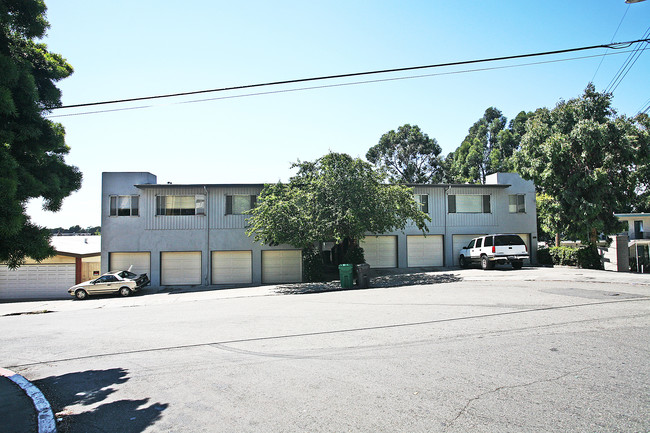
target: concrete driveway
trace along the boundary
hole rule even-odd
[[[560,268],[493,271],[451,269],[402,279],[402,286],[340,291],[309,285],[153,294],[122,298],[0,304],[0,366],[11,368],[36,384],[50,400],[63,432],[140,431],[236,432],[449,431],[532,431],[650,431],[650,376],[648,366],[650,327],[650,280],[649,276]]]

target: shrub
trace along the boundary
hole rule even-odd
[[[364,252],[363,248],[356,246],[348,248],[345,254],[343,259],[343,263],[348,264],[361,264],[365,263],[365,259]]]
[[[303,280],[307,282],[312,282],[323,281],[324,277],[324,271],[325,265],[322,256],[318,250],[314,249],[305,249],[302,256],[303,266]]]
[[[593,245],[577,248],[577,261],[578,267],[590,269],[602,269],[602,263],[600,254],[597,247]]]
[[[600,254],[595,246],[588,245],[581,247],[555,247],[540,249],[538,251],[538,261],[542,264],[549,264],[546,260],[550,260],[552,264],[564,266],[576,266],[581,268],[596,269],[602,269],[602,264]]]
[[[577,266],[577,248],[569,247],[552,247],[548,250],[553,260],[553,264],[557,265],[566,266]]]

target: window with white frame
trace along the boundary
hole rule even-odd
[[[429,212],[429,198],[428,194],[415,194],[414,197],[419,206],[419,210],[423,212],[428,214]]]
[[[205,206],[206,200],[205,195],[201,194],[195,195],[162,195],[156,196],[156,215],[161,216],[180,216],[201,215],[205,215]]]
[[[448,213],[491,213],[490,194],[483,195],[471,194],[457,194],[448,196]]]
[[[139,195],[110,195],[110,210],[109,216],[139,216]]]
[[[515,194],[513,195],[509,195],[509,213],[526,213],[525,204],[525,194]]]
[[[257,199],[257,195],[226,195],[226,215],[240,215],[244,214],[251,209],[255,207]]]

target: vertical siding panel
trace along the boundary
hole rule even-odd
[[[413,194],[427,194],[429,197],[428,207],[429,205],[429,215],[432,219],[428,224],[428,228],[436,228],[444,226],[444,213],[446,209],[443,202],[444,198],[444,188],[428,185],[424,186],[417,186],[413,188]],[[417,230],[417,226],[410,220],[405,228]]]

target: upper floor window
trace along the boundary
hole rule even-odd
[[[415,194],[414,197],[419,206],[419,210],[420,210],[425,213],[429,213],[428,198],[428,194]]]
[[[201,194],[195,195],[182,195],[156,196],[156,215],[176,216],[201,215],[205,215],[205,195]]]
[[[226,215],[239,215],[244,214],[251,209],[255,207],[257,199],[257,195],[226,195]]]
[[[448,195],[448,213],[491,213],[490,199],[490,195],[480,195],[461,194],[457,195]]]
[[[509,195],[509,213],[526,213],[525,204],[525,194],[516,194],[514,195]]]
[[[110,216],[139,216],[139,195],[123,195],[125,196],[111,195],[110,198]]]

